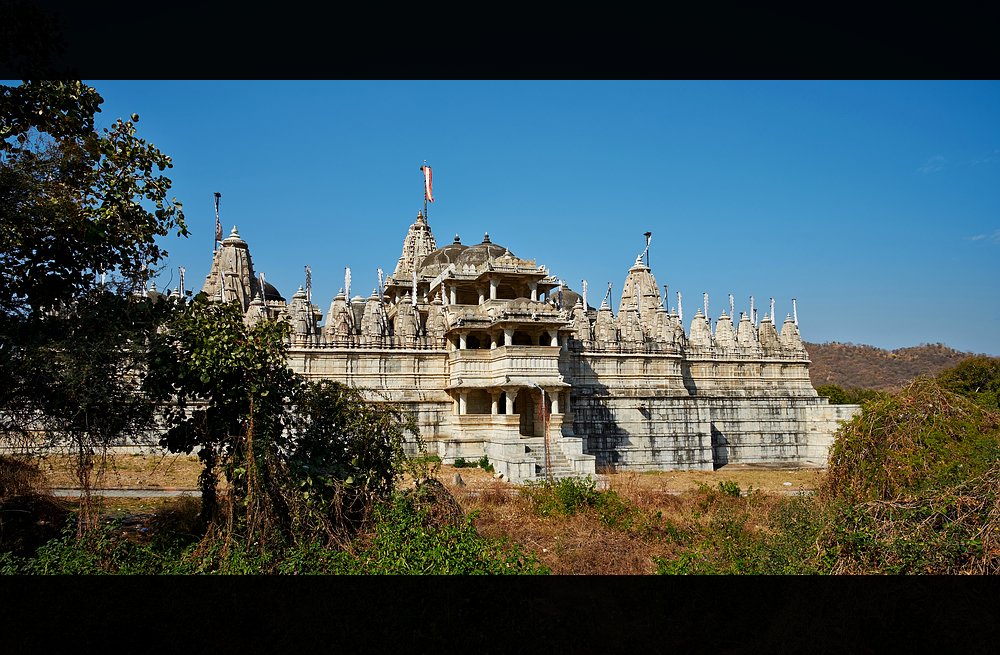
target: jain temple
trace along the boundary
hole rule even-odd
[[[235,230],[221,242],[202,290],[212,298],[242,303],[247,323],[267,317],[287,320],[291,326],[289,366],[305,378],[333,380],[365,389],[369,398],[398,404],[415,417],[427,449],[447,462],[487,456],[497,471],[513,482],[615,470],[715,469],[730,464],[825,465],[835,429],[858,407],[831,405],[815,391],[809,379],[809,358],[792,315],[778,325],[774,315],[739,314],[723,312],[714,323],[699,309],[685,328],[679,295],[677,309],[670,311],[643,253],[632,262],[623,262],[624,281],[616,315],[606,301],[594,310],[581,295],[562,284],[545,266],[519,256],[484,236],[480,243],[466,245],[458,239],[439,247],[423,212],[406,231],[395,270],[367,297],[339,292],[324,315],[301,287],[288,302],[275,287],[255,275],[248,244]]]

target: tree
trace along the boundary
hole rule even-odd
[[[287,323],[264,320],[248,326],[239,303],[212,302],[201,293],[153,339],[145,387],[160,406],[167,428],[161,443],[173,452],[196,452],[205,467],[201,475],[202,519],[208,538],[220,537],[226,546],[235,538],[262,548],[275,540],[341,542],[363,521],[375,500],[389,496],[404,463],[404,431],[417,429],[392,406],[366,402],[360,391],[329,382],[309,383],[287,368]],[[220,472],[229,488],[225,496],[219,492]]]
[[[168,254],[155,241],[173,231],[187,236],[180,202],[166,199],[171,183],[161,172],[172,166],[170,158],[136,135],[137,115],[98,132],[94,121],[103,100],[95,89],[79,81],[27,81],[19,86],[0,86],[0,432],[30,438],[38,434],[69,440],[78,456],[78,475],[85,491],[80,529],[88,527],[90,470],[112,442],[142,433],[151,424],[152,410],[137,381],[144,364],[144,342],[169,313],[169,302],[158,307],[143,293],[149,276]]]
[[[975,356],[963,360],[953,367],[941,373],[937,378],[944,387],[951,391],[965,396],[993,411],[1000,411],[1000,358],[981,356]]]
[[[97,275],[110,274],[117,290],[126,293],[145,288],[150,271],[168,255],[155,241],[175,230],[180,235],[188,235],[180,201],[166,199],[172,181],[158,173],[173,166],[170,158],[135,134],[136,113],[127,121],[117,120],[111,128],[98,132],[93,122],[103,100],[96,90],[78,81],[26,82],[18,87],[0,86],[0,282],[0,313],[24,316],[69,302],[98,286]]]
[[[267,505],[281,501],[272,493],[268,478],[277,438],[283,428],[287,403],[295,391],[296,378],[287,365],[285,342],[288,324],[265,320],[251,327],[244,324],[242,308],[236,303],[212,303],[205,294],[198,294],[190,305],[173,319],[151,343],[150,369],[143,385],[160,408],[168,428],[160,443],[173,452],[197,453],[205,468],[200,477],[203,522],[207,527],[218,519],[218,468],[222,471],[231,490],[230,500],[245,505],[243,513],[254,530],[258,521],[269,522],[278,510]],[[241,513],[230,511],[230,518]]]

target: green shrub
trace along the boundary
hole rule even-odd
[[[470,466],[469,462],[467,462],[463,457],[459,457],[455,459],[453,466],[456,468],[465,468]]]
[[[585,478],[568,477],[555,480],[547,480],[540,482],[529,482],[524,486],[523,491],[529,499],[536,514],[543,517],[554,515],[571,515],[585,508],[597,506],[600,493],[596,488],[596,481],[589,476]]]
[[[485,454],[478,460],[477,464],[482,470],[489,472],[494,472],[494,466],[489,462],[488,458]]]
[[[725,495],[732,497],[740,497],[742,492],[739,486],[736,482],[730,480],[720,481],[718,486],[721,492]]]
[[[373,533],[358,551],[350,568],[352,573],[375,574],[544,574],[550,572],[548,568],[540,564],[533,554],[527,553],[520,546],[501,539],[491,539],[479,535],[473,524],[473,516],[465,517],[454,524],[434,525],[429,524],[427,511],[417,506],[413,498],[397,494],[392,501],[379,510]]]

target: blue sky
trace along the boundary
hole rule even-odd
[[[660,285],[669,284],[671,307],[682,291],[686,325],[708,291],[712,318],[728,307],[728,293],[735,296],[737,314],[748,309],[750,294],[763,312],[773,296],[779,321],[790,311],[794,296],[804,340],[864,343],[889,349],[939,341],[958,349],[1000,356],[1000,83],[993,81],[388,81],[90,81],[105,98],[100,124],[139,112],[138,133],[173,158],[173,195],[183,202],[191,237],[164,239],[170,263],[157,282],[162,287],[185,266],[187,287],[199,290],[210,267],[215,191],[221,192],[221,215],[226,235],[235,223],[250,246],[255,267],[288,298],[304,281],[304,265],[312,268],[314,302],[325,312],[351,267],[353,294],[370,294],[379,268],[392,273],[406,231],[423,205],[421,167],[425,159],[434,171],[434,201],[428,219],[439,245],[450,243],[457,232],[466,244],[479,243],[485,233],[520,257],[536,259],[578,292],[586,278],[590,304],[597,306],[611,281],[616,311],[624,277],[651,231],[650,263]]]

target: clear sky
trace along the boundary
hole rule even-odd
[[[809,342],[841,341],[891,348],[940,342],[961,350],[1000,355],[1000,82],[992,81],[111,81],[90,80],[105,99],[101,124],[139,112],[138,133],[173,158],[173,195],[183,202],[191,237],[163,240],[171,258],[157,285],[176,284],[178,265],[186,267],[186,287],[199,290],[210,267],[214,226],[214,192],[220,192],[224,234],[235,224],[249,244],[255,267],[289,299],[312,268],[314,302],[325,313],[351,267],[351,293],[367,296],[377,284],[376,269],[393,272],[407,229],[423,205],[421,164],[433,168],[435,202],[429,205],[429,223],[440,247],[459,234],[464,244],[480,243],[484,233],[522,258],[534,259],[579,292],[586,278],[589,304],[598,306],[610,281],[616,312],[624,279],[651,230],[650,263],[659,285],[669,285],[672,308],[682,292],[686,328],[707,291],[711,316],[716,319],[734,294],[737,317],[753,295],[762,317],[772,296],[780,323],[796,297],[801,334]]]

